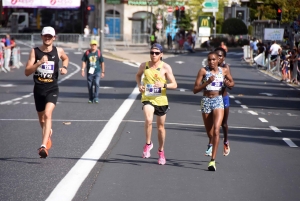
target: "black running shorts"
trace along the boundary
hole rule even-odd
[[[145,105],[151,105],[153,106],[155,110],[154,109],[154,114],[158,116],[164,116],[168,111],[170,109],[168,105],[162,106],[158,106],[154,105],[149,101],[143,101],[145,102],[141,102]]]
[[[53,88],[49,89],[44,89],[35,86],[34,89],[34,96],[35,104],[37,112],[41,112],[45,110],[45,107],[48,102],[50,102],[56,105],[58,97],[59,91],[58,87]]]

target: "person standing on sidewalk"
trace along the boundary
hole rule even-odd
[[[231,74],[227,68],[222,68],[218,66],[219,58],[217,52],[210,52],[208,55],[208,66],[200,69],[196,78],[193,91],[194,94],[204,90],[200,108],[201,108],[203,121],[204,122],[206,131],[212,139],[212,151],[211,160],[208,165],[208,171],[216,171],[215,158],[216,160],[217,151],[219,143],[220,126],[221,126],[224,115],[224,105],[222,95],[222,87],[224,83],[227,86],[232,87],[234,83]]]
[[[25,75],[28,76],[34,73],[33,77],[35,85],[33,90],[36,109],[38,114],[40,125],[42,129],[42,144],[38,150],[38,152],[41,158],[46,158],[48,155],[48,151],[52,145],[51,137],[52,133],[52,114],[56,104],[59,92],[58,82],[57,84],[59,72],[64,76],[67,72],[67,68],[69,61],[69,59],[62,48],[60,48],[53,46],[53,42],[55,39],[55,31],[53,27],[44,27],[42,31],[41,36],[43,43],[40,47],[36,47],[31,50],[27,64],[25,70]],[[59,68],[59,62],[60,58],[62,61],[62,68]]]
[[[166,118],[166,113],[168,112],[169,108],[166,92],[167,89],[173,89],[177,88],[177,84],[174,76],[172,70],[171,66],[161,60],[163,53],[163,49],[161,45],[156,43],[151,46],[150,55],[151,61],[146,62],[141,64],[138,71],[136,75],[136,80],[139,90],[142,94],[141,102],[143,103],[143,110],[145,118],[145,125],[146,143],[143,148],[143,158],[150,158],[150,151],[153,147],[153,144],[151,140],[152,128],[153,116],[155,115],[158,117],[156,118],[158,133],[158,143],[159,141],[158,154],[159,158],[158,160],[158,164],[164,165],[166,162],[164,151],[165,138],[166,134],[165,128],[164,126]],[[144,75],[142,82],[141,80],[143,73]]]
[[[98,44],[96,40],[91,40],[90,45],[90,49],[85,52],[82,58],[82,71],[81,73],[84,78],[85,74],[85,68],[87,68],[87,83],[88,87],[89,97],[88,103],[99,103],[99,100],[98,95],[99,97],[100,77],[104,79],[105,73],[105,66],[102,54],[101,53],[97,46]],[[94,91],[93,89],[94,86]]]

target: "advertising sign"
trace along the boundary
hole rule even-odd
[[[81,0],[2,0],[3,7],[16,8],[72,8],[79,8],[80,6]]]
[[[279,41],[283,40],[284,29],[282,28],[283,29],[279,28],[265,28],[264,35],[264,40],[275,40]]]
[[[209,27],[210,29],[211,25],[211,17],[209,16],[199,16],[198,21],[198,27]]]

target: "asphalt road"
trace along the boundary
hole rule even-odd
[[[40,146],[41,136],[32,94],[33,85],[32,76],[26,77],[24,73],[24,66],[8,74],[0,73],[0,135],[1,139],[0,154],[0,200],[24,201],[45,200],[87,200],[91,201],[102,200],[106,201],[153,200],[247,200],[251,201],[298,200],[300,195],[299,157],[299,147],[289,147],[295,145],[300,147],[299,126],[299,91],[264,74],[254,68],[242,63],[240,54],[230,53],[227,58],[236,84],[230,95],[229,138],[232,152],[226,157],[222,156],[222,142],[220,145],[216,161],[217,172],[207,172],[207,165],[210,158],[203,155],[208,141],[202,119],[199,105],[201,94],[194,95],[191,91],[198,71],[207,54],[205,52],[174,57],[164,60],[172,66],[178,85],[178,90],[168,90],[170,110],[167,116],[166,128],[167,134],[165,150],[167,164],[163,166],[157,164],[157,146],[156,123],[153,124],[153,139],[154,146],[149,159],[142,159],[142,148],[145,142],[140,96],[135,91],[135,75],[137,68],[123,63],[106,59],[106,77],[101,81],[100,104],[88,104],[86,81],[80,74],[81,55],[72,49],[66,50],[72,62],[69,66],[68,76],[60,76],[60,95],[53,116],[53,146],[47,159],[39,159],[36,149]],[[22,55],[22,63],[26,63],[27,55]],[[71,121],[70,125],[62,124]]]

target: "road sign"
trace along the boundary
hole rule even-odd
[[[173,7],[171,6],[169,6],[167,10],[170,14],[171,13],[173,12]]]
[[[218,0],[206,0],[206,1],[202,3],[203,8],[202,9],[203,12],[218,12],[219,3]]]
[[[173,13],[169,13],[167,16],[166,21],[169,23],[171,23],[173,19]]]

